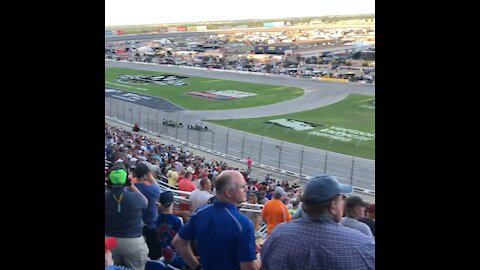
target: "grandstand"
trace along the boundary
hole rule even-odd
[[[169,191],[174,192],[174,212],[183,217],[183,215],[191,216],[193,211],[187,210],[185,214],[181,208],[181,204],[191,205],[190,196],[192,192],[182,191],[177,186],[169,185],[167,177],[167,169],[172,166],[179,167],[181,171],[189,171],[193,173],[195,178],[199,178],[203,175],[207,175],[213,182],[220,171],[228,169],[239,170],[243,174],[248,186],[248,192],[258,194],[262,189],[270,199],[274,190],[277,186],[282,186],[286,193],[282,200],[284,204],[291,206],[290,201],[298,200],[303,188],[295,182],[290,182],[284,179],[278,180],[268,175],[264,176],[255,175],[255,168],[251,171],[247,169],[246,163],[238,167],[231,165],[224,161],[197,155],[190,150],[171,144],[162,143],[154,138],[149,138],[139,132],[133,132],[124,128],[111,125],[105,122],[105,181],[107,181],[108,174],[113,164],[119,162],[123,163],[128,170],[132,170],[140,162],[144,162],[149,165],[162,192]],[[245,202],[240,204],[239,211],[245,214],[250,213],[260,214],[264,204],[250,204]],[[256,243],[261,246],[267,238],[267,225],[262,221],[260,226],[255,232]],[[151,269],[179,269],[164,263],[163,257],[158,260],[148,261],[146,270]]]
[[[190,196],[191,192],[181,191],[175,186],[170,185],[166,176],[168,159],[174,156],[178,160],[173,167],[180,161],[183,169],[192,166],[197,170],[204,168],[209,170],[210,177],[214,179],[211,174],[217,170],[232,169],[240,170],[249,184],[248,188],[257,190],[262,189],[271,193],[276,186],[281,182],[268,175],[263,179],[254,179],[247,171],[247,164],[245,163],[243,168],[235,168],[222,161],[208,160],[204,157],[197,156],[187,150],[184,151],[181,147],[162,144],[152,139],[148,139],[139,133],[130,132],[123,128],[118,128],[105,123],[105,182],[113,164],[117,162],[122,162],[128,170],[133,169],[137,163],[143,161],[148,162],[152,165],[155,164],[154,157],[162,156],[161,163],[167,165],[154,167],[157,171],[155,176],[160,186],[162,191],[173,191],[175,200],[174,211],[180,211],[180,204],[185,203],[190,204]],[[291,185],[286,181],[280,183],[287,192],[284,203],[288,204],[291,198],[297,198],[302,189],[295,183]],[[254,204],[242,203],[240,209],[242,213],[252,212],[260,214],[263,204]],[[257,244],[262,245],[266,238],[266,226],[263,222],[255,233]],[[153,153],[146,154],[149,150]],[[189,210],[188,215],[193,214]]]

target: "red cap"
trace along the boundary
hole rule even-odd
[[[112,237],[106,237],[105,240],[105,252],[106,254],[107,250],[111,250],[115,248],[117,243],[116,242],[116,238]]]

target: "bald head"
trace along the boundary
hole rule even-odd
[[[217,176],[215,185],[217,192],[218,193],[222,193],[230,188],[234,187],[235,183],[235,179],[238,179],[239,177],[243,179],[243,177],[240,172],[233,170],[226,170],[224,171],[223,171]]]
[[[246,188],[245,186],[246,184],[242,174],[238,171],[234,170],[227,170],[223,171],[217,176],[215,185],[218,199],[221,201],[225,201],[233,203],[238,205],[246,200]]]

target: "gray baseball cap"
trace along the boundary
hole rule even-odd
[[[274,191],[274,194],[279,194],[283,196],[284,194],[285,196],[285,192],[284,190],[281,186],[277,186]]]
[[[305,185],[304,189],[303,196],[305,200],[311,203],[321,203],[333,198],[335,196],[339,194],[348,194],[353,193],[353,186],[346,184],[341,184],[334,176],[326,174],[321,174],[310,179],[310,181]]]

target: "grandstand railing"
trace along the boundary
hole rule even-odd
[[[164,191],[172,191],[174,194],[175,203],[178,204],[181,202],[191,203],[189,197],[192,192],[182,191],[178,190],[177,188],[161,180],[156,180]],[[246,206],[251,207],[257,207],[263,209],[264,205],[260,204],[241,203],[239,210],[242,212],[250,212],[261,213],[261,210],[246,208]],[[267,235],[266,224],[262,221],[260,228],[255,232],[255,236],[261,240],[265,240]]]

